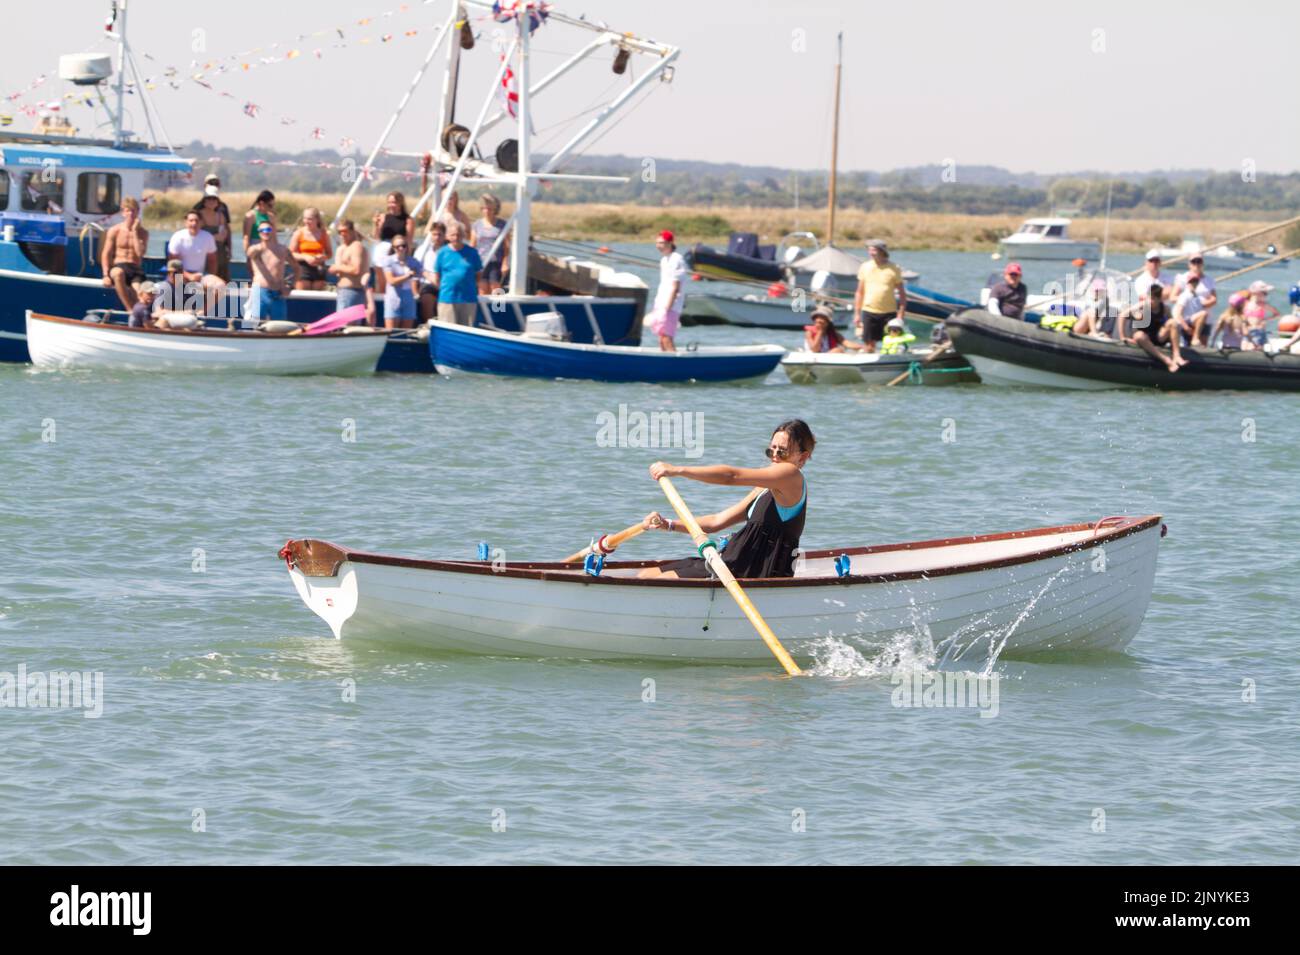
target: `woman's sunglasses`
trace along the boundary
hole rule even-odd
[[[765,450],[766,457],[770,460],[784,460],[789,457],[790,453],[789,449],[774,446],[770,446]]]

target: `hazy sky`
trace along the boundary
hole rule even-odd
[[[575,0],[559,8],[682,47],[676,78],[608,133],[591,152],[822,168],[828,163],[835,32],[846,33],[840,168],[881,170],[924,163],[989,164],[1044,172],[1208,167],[1233,171],[1251,159],[1262,173],[1300,169],[1300,126],[1294,122],[1294,65],[1300,7],[1271,0],[1200,0],[1178,3],[913,0],[887,3],[794,2],[790,0]],[[146,75],[160,75],[167,64],[189,75],[191,60],[231,62],[229,55],[278,42],[274,55],[300,49],[296,59],[217,77],[211,82],[235,98],[222,98],[189,82],[154,93],[171,138],[294,149],[355,139],[364,150],[380,132],[423,57],[449,1],[393,0],[221,0],[130,0],[130,36]],[[108,0],[46,0],[7,6],[1,97],[23,89],[40,72],[55,73],[58,54],[85,49],[100,38]],[[615,81],[605,60],[537,106],[541,148],[563,141],[564,125]],[[460,120],[469,123],[498,61],[490,42],[495,23],[483,22],[481,43],[467,55]],[[392,141],[399,148],[421,150],[432,137],[439,80],[431,74]],[[548,23],[536,35],[535,77],[573,45],[573,32]],[[21,101],[0,104],[19,130],[31,125],[16,107],[55,98],[63,89],[53,80]],[[74,105],[68,115],[83,124],[91,111]],[[249,101],[263,108],[255,120],[242,114]],[[330,36],[298,39],[301,34],[329,28]],[[309,138],[315,126],[325,131],[321,142]],[[258,62],[256,53],[232,62]]]

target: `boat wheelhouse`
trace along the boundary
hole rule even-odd
[[[510,289],[480,302],[480,325],[523,332],[528,314],[556,311],[566,317],[575,343],[639,345],[648,289],[638,277],[596,264],[558,260],[532,250],[530,204],[541,186],[557,180],[627,181],[626,177],[573,175],[562,172],[563,164],[605,130],[638,95],[671,78],[678,49],[560,12],[545,4],[516,4],[508,10],[476,0],[434,0],[435,39],[411,86],[419,84],[434,62],[442,63],[443,85],[435,150],[410,154],[386,148],[388,139],[412,95],[408,89],[365,163],[369,169],[379,154],[430,159],[432,182],[411,214],[428,208],[441,217],[455,188],[502,186],[513,191],[515,208],[500,236],[511,240]],[[25,318],[28,309],[70,316],[121,308],[114,290],[104,285],[99,260],[104,232],[119,221],[122,198],[193,181],[191,163],[166,146],[144,144],[123,126],[123,96],[137,92],[151,131],[161,126],[126,39],[126,3],[116,0],[108,28],[118,43],[116,71],[106,55],[63,57],[59,78],[86,87],[112,84],[118,93],[115,112],[101,94],[114,133],[111,139],[82,139],[45,132],[0,133],[0,209],[4,214],[0,251],[0,361],[29,362]],[[540,118],[533,113],[537,99],[554,99],[556,111],[571,116],[573,103],[550,93],[558,78],[580,67],[599,66],[600,55],[609,55],[620,74],[634,57],[646,65],[606,102],[581,112],[578,131],[543,159],[532,155],[529,136]],[[500,64],[471,127],[457,123],[460,69],[467,24],[487,20],[502,24],[509,40],[504,56],[482,47]],[[379,371],[433,372],[426,343],[413,336],[392,336],[379,363]],[[546,36],[553,48],[576,36],[582,41],[561,65],[538,80],[529,71],[531,34],[543,26],[564,36]],[[288,319],[307,325],[335,311],[333,291],[294,291],[287,299]],[[243,316],[244,288],[232,285],[216,316],[206,316],[211,328]],[[146,277],[162,280],[166,262],[161,258],[145,258]],[[368,177],[360,175],[334,218],[336,224]],[[508,72],[519,85],[517,93],[501,97]],[[231,277],[247,277],[245,264],[235,262]]]

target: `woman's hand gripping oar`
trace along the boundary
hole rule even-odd
[[[658,481],[667,498],[687,529],[700,555],[708,564],[756,629],[759,635],[789,675],[794,676],[802,672],[740,586],[718,552],[716,544],[706,536],[696,519],[668,477],[660,477]]]

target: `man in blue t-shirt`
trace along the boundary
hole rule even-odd
[[[484,267],[476,249],[464,242],[463,227],[458,223],[449,223],[446,232],[447,244],[438,251],[434,264],[439,286],[437,316],[438,320],[465,325],[474,325],[478,300],[477,277]]]

